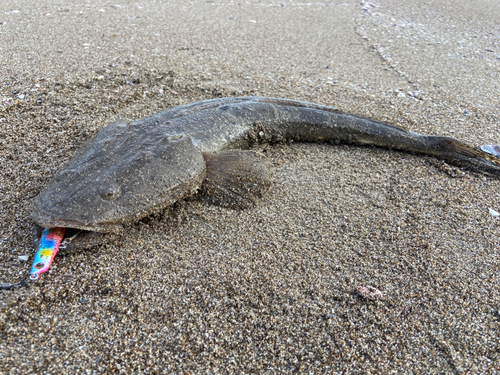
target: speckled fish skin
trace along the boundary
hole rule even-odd
[[[202,154],[237,148],[244,149],[257,142],[289,140],[313,142],[324,141],[353,144],[365,144],[432,155],[452,163],[500,177],[500,160],[449,137],[419,135],[397,126],[342,112],[336,109],[316,104],[276,98],[242,97],[208,100],[176,107],[130,123],[118,122],[106,127],[77,152],[66,169],[57,175],[34,201],[32,216],[41,227],[69,227],[105,233],[119,231],[124,224],[131,223],[160,210],[187,196],[194,194],[201,185],[205,176],[205,162]]]

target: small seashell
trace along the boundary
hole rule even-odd
[[[384,294],[379,290],[373,287],[356,286],[354,289],[354,293],[360,296],[365,299],[370,300],[375,300],[381,298]]]
[[[490,214],[494,217],[496,217],[500,216],[500,213],[493,209],[494,208],[489,208],[489,210]]]
[[[18,256],[19,259],[23,261],[28,261],[29,257],[30,256],[24,255],[22,256]]]
[[[500,157],[500,145],[483,145],[479,147],[480,150],[487,153],[497,157]]]

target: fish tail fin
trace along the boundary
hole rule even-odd
[[[206,163],[206,177],[200,190],[202,199],[224,207],[242,209],[253,207],[264,194],[269,190],[271,183],[269,170],[265,163],[265,156],[253,151],[231,150],[215,153],[203,153]]]
[[[427,153],[442,159],[452,164],[488,174],[493,175],[500,178],[500,158],[497,156],[500,155],[500,146],[492,146],[497,147],[496,151],[485,148],[490,146],[481,146],[481,148],[477,149],[455,139],[449,137],[433,136],[424,136],[428,152]]]

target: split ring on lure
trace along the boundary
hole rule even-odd
[[[61,227],[54,228],[45,228],[42,234],[30,273],[29,277],[32,282],[38,280],[40,274],[46,272],[50,267],[54,258],[58,251],[64,236],[65,228]]]

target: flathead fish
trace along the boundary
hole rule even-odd
[[[371,145],[433,156],[452,164],[487,173],[498,178],[500,174],[500,160],[494,156],[449,137],[417,134],[398,126],[343,112],[333,108],[311,103],[283,99],[256,97],[244,97],[208,100],[176,107],[137,121],[119,121],[104,128],[81,149],[76,154],[65,169],[58,173],[43,191],[34,199],[32,217],[40,226],[48,228],[63,227],[106,233],[119,231],[123,226],[163,209],[181,199],[197,192],[207,180],[223,180],[234,172],[238,181],[244,180],[242,190],[265,182],[265,172],[255,154],[228,150],[233,149],[246,149],[258,142],[277,142],[291,140],[303,142],[331,142],[337,144]],[[213,166],[207,169],[207,163]]]

